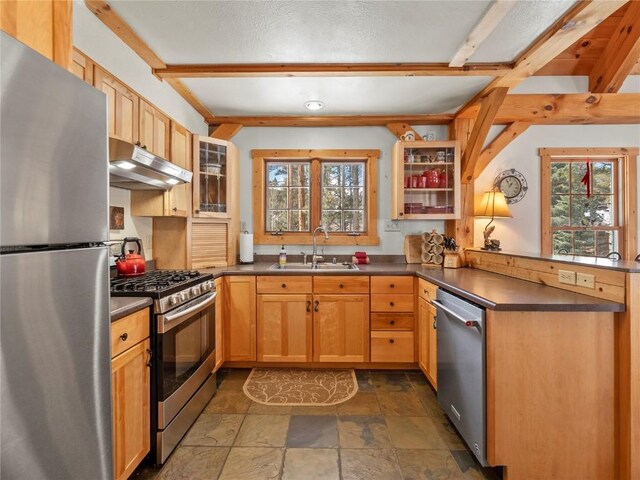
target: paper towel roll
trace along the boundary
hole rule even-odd
[[[241,233],[239,241],[240,251],[240,263],[254,263],[253,242],[253,234],[245,233]]]

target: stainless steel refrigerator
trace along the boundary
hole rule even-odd
[[[1,83],[0,111],[0,258],[1,438],[0,475],[1,479],[109,479],[113,477],[112,446],[108,251],[103,242],[108,238],[108,182],[106,98],[103,94],[2,32],[0,39]]]

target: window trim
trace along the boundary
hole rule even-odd
[[[379,245],[378,226],[378,203],[377,194],[378,186],[377,165],[381,150],[344,149],[346,150],[285,149],[283,150],[252,150],[253,177],[252,181],[253,189],[253,215],[254,243],[268,245],[312,245],[312,234],[308,232],[287,232],[277,235],[265,231],[265,216],[266,212],[265,195],[265,163],[271,161],[281,161],[286,160],[311,162],[311,203],[310,219],[311,231],[319,224],[320,206],[320,161],[366,162],[366,218],[367,232],[356,236],[345,233],[336,233],[330,232],[328,241],[323,238],[319,242],[324,245]]]
[[[551,205],[551,181],[550,168],[552,162],[572,159],[583,157],[592,160],[616,160],[617,175],[620,181],[620,188],[617,192],[618,204],[615,211],[620,210],[614,226],[605,228],[608,230],[617,230],[619,234],[619,252],[623,259],[632,260],[637,256],[638,220],[637,197],[637,164],[638,148],[614,148],[603,147],[601,148],[539,148],[541,171],[541,254],[546,255],[553,255],[553,245],[550,213]],[[618,186],[614,187],[618,190]]]

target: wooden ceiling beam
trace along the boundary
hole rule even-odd
[[[462,170],[461,180],[464,182],[470,182],[473,178],[473,173],[474,169],[490,128],[506,96],[509,89],[506,87],[499,87],[490,92],[482,101],[479,111],[475,119],[475,124],[463,153],[461,170]]]
[[[88,9],[111,30],[131,49],[150,66],[153,74],[156,69],[161,69],[166,68],[166,64],[162,60],[136,33],[122,17],[113,10],[106,0],[85,0],[84,2]],[[204,105],[182,82],[177,79],[173,79],[166,82],[192,106],[199,114],[203,116],[205,123],[212,123],[214,116]],[[163,79],[156,75],[161,81]]]
[[[414,135],[416,140],[419,140],[423,137],[411,127],[411,125],[405,122],[406,123],[390,123],[386,124],[387,129],[395,136],[401,141],[403,135],[407,132],[412,132]]]
[[[473,179],[477,179],[480,175],[489,164],[503,149],[524,132],[528,129],[531,124],[527,122],[514,122],[507,126],[480,154],[473,171]]]
[[[640,59],[640,1],[631,1],[628,6],[627,10],[617,29],[609,41],[604,51],[594,66],[589,76],[589,91],[593,93],[614,93],[618,91],[626,78]]]
[[[507,63],[485,64],[469,64],[459,67],[450,67],[445,63],[295,63],[291,64],[178,64],[155,68],[153,73],[162,78],[213,78],[236,77],[317,77],[328,76],[332,77],[365,76],[487,76],[498,77],[506,74],[511,71],[512,65]]]
[[[228,124],[226,123],[241,124],[245,127],[321,127],[344,126],[385,126],[392,123],[404,123],[416,125],[444,125],[450,123],[454,118],[454,114],[440,114],[436,115],[422,114],[410,114],[408,115],[372,115],[320,116],[232,116],[227,117],[221,116],[215,117],[211,125]]]
[[[494,120],[494,124],[507,124],[515,122],[528,122],[532,124],[636,124],[640,123],[640,93],[592,94],[511,94],[506,97]],[[475,105],[459,118],[474,119],[480,107]]]
[[[242,129],[243,125],[239,124],[222,124],[216,127],[211,127],[209,134],[211,137],[223,140],[229,140]]]
[[[480,21],[474,28],[450,61],[449,67],[463,67],[482,43],[494,30],[516,3],[514,0],[495,0],[488,9]]]
[[[466,111],[488,95],[494,89],[500,87],[512,88],[534,74],[581,38],[619,8],[627,2],[627,0],[587,0],[579,2],[527,49],[523,55],[517,60],[512,70],[501,77],[495,79],[458,111],[456,115],[464,115]]]

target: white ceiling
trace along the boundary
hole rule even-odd
[[[357,1],[334,0],[286,1],[212,1],[157,1],[111,0],[110,4],[166,64],[207,63],[308,63],[449,62],[464,40],[491,4],[491,0]],[[345,114],[441,113],[457,108],[489,82],[486,77],[325,77],[281,78],[237,78],[185,79],[184,82],[215,115],[289,115],[310,114],[301,105],[308,99],[322,99],[328,106],[318,114],[338,115]],[[508,62],[513,60],[547,28],[574,4],[574,0],[519,0],[471,59],[472,62]]]

